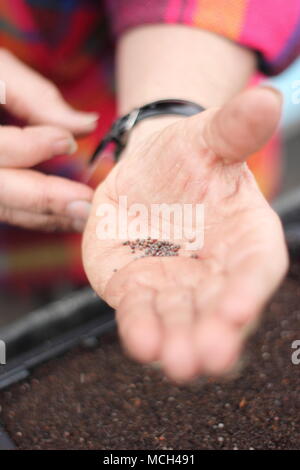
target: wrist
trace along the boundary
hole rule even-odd
[[[130,30],[122,36],[118,44],[117,57],[118,114],[123,115],[129,113],[131,109],[139,107],[145,103],[163,99],[170,96],[199,103],[206,108],[222,105],[244,88],[255,69],[256,61],[255,54],[247,48],[243,48],[223,37],[197,28],[192,28],[181,25],[148,25]]]

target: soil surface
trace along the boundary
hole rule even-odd
[[[20,449],[194,449],[300,449],[300,365],[293,365],[291,358],[294,351],[291,347],[292,341],[300,339],[300,263],[293,267],[288,278],[267,309],[263,322],[258,331],[250,340],[244,357],[244,366],[237,376],[228,380],[202,379],[189,386],[178,387],[168,382],[157,368],[141,366],[130,361],[123,355],[116,334],[105,335],[96,349],[77,349],[36,369],[29,379],[0,393],[1,421],[9,434]]]

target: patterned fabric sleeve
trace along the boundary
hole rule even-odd
[[[259,67],[262,72],[269,75],[274,75],[279,73],[287,67],[300,53],[300,0],[152,0],[106,0],[114,34],[119,35],[125,30],[142,24],[165,23],[174,24],[179,23],[201,28],[224,36],[254,50],[257,54]]]

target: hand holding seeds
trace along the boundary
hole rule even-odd
[[[144,363],[159,361],[169,377],[175,380],[185,381],[202,374],[223,374],[233,367],[240,355],[245,337],[257,322],[264,306],[280,282],[287,267],[287,255],[280,221],[263,196],[245,162],[247,156],[262,146],[274,131],[280,117],[281,101],[279,95],[269,89],[260,87],[243,93],[221,108],[214,108],[190,118],[184,118],[159,131],[140,139],[136,148],[130,147],[108,177],[98,188],[84,238],[83,253],[86,271],[95,291],[116,309],[120,335],[126,349],[131,356]],[[192,254],[185,249],[180,241],[164,243],[163,236],[142,240],[97,239],[97,208],[104,203],[113,204],[118,211],[118,198],[123,195],[128,196],[128,205],[137,203],[149,206],[156,203],[204,204],[205,216],[204,246]]]

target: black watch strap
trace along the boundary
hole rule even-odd
[[[195,103],[189,101],[177,99],[167,99],[153,102],[145,105],[145,106],[135,109],[128,114],[116,120],[107,134],[100,142],[93,154],[89,163],[93,163],[99,153],[103,151],[108,144],[112,142],[116,144],[115,158],[117,160],[122,150],[125,148],[130,132],[137,123],[147,118],[156,116],[167,115],[173,115],[192,116],[206,109]]]

